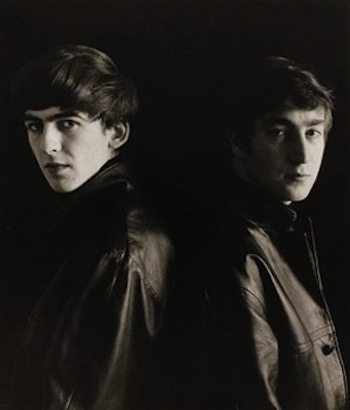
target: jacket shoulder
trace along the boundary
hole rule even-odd
[[[126,223],[126,231],[129,253],[129,269],[133,270],[138,273],[150,290],[161,302],[167,299],[168,291],[173,281],[173,275],[175,259],[175,253],[173,244],[171,239],[163,224],[154,212],[146,205],[131,208],[127,216]]]
[[[214,256],[209,256],[214,261],[216,274],[209,274],[212,278],[211,282],[221,282],[221,284],[216,284],[215,287],[226,287],[240,294],[243,292],[246,297],[256,299],[263,303],[265,290],[265,280],[269,275],[271,269],[264,250],[268,246],[270,246],[271,239],[264,229],[248,220],[242,215],[238,213],[233,213],[226,215],[224,221],[217,225],[218,230],[215,235],[217,239],[214,248]]]

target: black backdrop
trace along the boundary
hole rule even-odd
[[[228,164],[227,148],[223,131],[222,108],[229,106],[231,97],[226,92],[239,61],[262,55],[285,55],[315,70],[323,81],[335,90],[337,101],[335,124],[329,143],[320,178],[307,202],[314,214],[326,289],[343,337],[348,342],[349,281],[350,261],[349,255],[350,236],[350,167],[348,159],[350,150],[350,2],[346,0],[172,0],[128,0],[119,1],[97,0],[17,1],[2,1],[0,8],[0,65],[1,109],[0,160],[2,219],[4,224],[15,220],[18,225],[28,220],[36,222],[55,199],[51,197],[39,173],[34,166],[23,135],[13,122],[9,105],[9,86],[16,70],[27,61],[54,45],[71,42],[77,42],[103,49],[117,61],[123,70],[133,78],[139,87],[142,107],[139,124],[134,134],[134,159],[161,203],[172,206],[172,212],[183,221],[183,231],[191,229],[191,219],[196,218],[196,213],[209,211],[207,205],[221,189]],[[42,197],[41,206],[36,203]]]

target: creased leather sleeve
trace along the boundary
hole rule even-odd
[[[237,365],[236,372],[238,404],[238,409],[280,409],[276,394],[276,382],[278,374],[278,358],[279,354],[277,341],[268,321],[266,307],[264,303],[264,291],[261,279],[264,275],[263,270],[268,269],[264,262],[255,255],[248,255],[242,268],[235,272],[237,283],[236,327],[237,331],[236,361]]]

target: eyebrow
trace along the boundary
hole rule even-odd
[[[78,117],[82,119],[84,119],[81,115],[79,111],[71,110],[66,110],[68,111],[63,111],[52,115],[46,118],[45,119],[45,120],[50,122],[58,119],[70,117]],[[42,121],[43,119],[39,117],[32,114],[29,114],[25,113],[23,117],[23,121],[36,120],[38,120]]]
[[[289,126],[293,125],[293,122],[283,117],[270,117],[263,119],[264,126],[265,125],[270,126],[278,124]],[[320,119],[315,119],[311,120],[306,123],[307,126],[312,126],[324,124],[327,120],[324,118],[318,118]]]

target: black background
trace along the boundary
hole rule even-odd
[[[145,179],[164,207],[172,207],[170,215],[182,220],[184,232],[191,229],[192,219],[211,210],[209,204],[223,186],[229,160],[223,126],[223,110],[229,106],[232,95],[228,95],[227,90],[238,64],[245,60],[264,55],[285,55],[316,71],[322,81],[335,90],[337,105],[334,128],[331,134],[320,177],[306,205],[313,211],[319,250],[325,285],[344,345],[348,345],[350,330],[347,314],[349,310],[350,232],[350,92],[350,2],[346,0],[205,0],[74,1],[44,1],[3,1],[0,7],[0,71],[1,110],[0,159],[2,223],[35,224],[57,198],[53,197],[35,166],[20,128],[14,124],[9,104],[9,88],[16,71],[25,63],[55,45],[67,43],[80,43],[99,48],[107,52],[136,83],[140,91],[141,105],[140,121],[134,133],[134,156]]]

